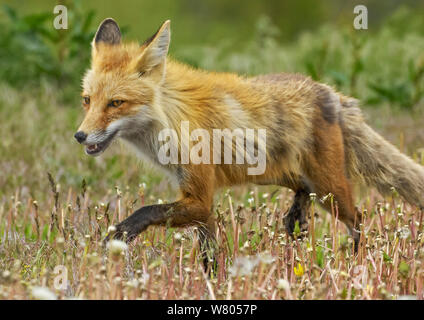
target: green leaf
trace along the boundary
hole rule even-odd
[[[7,5],[3,5],[3,10],[7,16],[8,16],[11,21],[15,22],[19,19],[18,18],[16,11],[14,9]]]
[[[295,225],[294,231],[292,232],[296,235],[299,235],[300,233],[300,231],[299,220],[296,220]]]
[[[383,261],[387,263],[391,263],[392,261],[392,259],[387,253],[383,252]]]
[[[410,268],[409,264],[404,261],[401,261],[399,265],[399,270],[400,274],[404,277],[407,277],[409,273]]]
[[[48,237],[48,232],[49,228],[48,224],[45,224],[43,229],[41,238],[43,241],[47,241],[48,240],[47,235]]]

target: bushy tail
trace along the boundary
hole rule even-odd
[[[424,208],[424,167],[415,162],[407,156],[401,153],[398,149],[388,142],[365,123],[360,110],[356,105],[356,100],[342,97],[342,108],[341,112],[342,126],[344,138],[347,168],[349,176],[355,179],[359,179],[368,185],[376,187],[381,194],[388,194],[393,186],[408,203]]]

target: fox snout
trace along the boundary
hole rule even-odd
[[[82,130],[78,130],[74,136],[77,141],[85,146],[85,151],[87,155],[93,156],[97,156],[107,149],[112,141],[117,135],[119,130],[111,131],[99,130],[88,134]]]
[[[82,131],[77,131],[79,132],[76,132],[74,136],[75,138],[79,143],[83,143],[87,138],[87,134]]]

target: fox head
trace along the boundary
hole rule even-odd
[[[148,126],[152,119],[151,105],[155,99],[157,89],[161,84],[165,74],[166,60],[170,39],[170,20],[166,21],[152,37],[145,41],[142,45],[121,43],[121,33],[118,25],[113,19],[109,18],[101,23],[92,42],[92,56],[91,67],[86,73],[83,80],[82,103],[85,113],[85,117],[75,136],[78,142],[85,145],[87,154],[94,156],[100,155],[110,144],[114,138],[127,136],[133,134],[135,129],[134,122],[139,126]]]

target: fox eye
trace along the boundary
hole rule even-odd
[[[113,100],[107,105],[110,107],[118,107],[124,103],[124,101],[122,100]]]
[[[89,105],[90,103],[90,97],[88,96],[84,96],[83,98],[83,102],[85,105]]]

